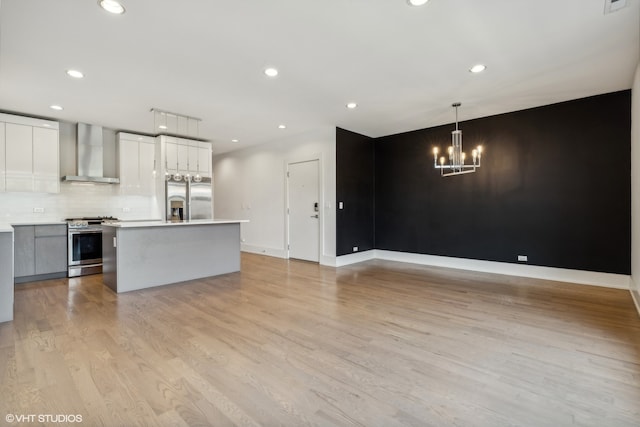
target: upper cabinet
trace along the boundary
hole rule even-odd
[[[164,146],[165,160],[163,165],[165,170],[171,174],[178,172],[183,175],[187,174],[194,176],[198,174],[203,177],[211,177],[212,158],[211,149],[211,143],[174,137],[161,136],[161,142]]]
[[[33,129],[33,187],[35,192],[58,193],[60,184],[59,163],[59,155],[58,130],[35,127]]]
[[[206,142],[198,142],[198,158],[197,169],[202,177],[211,177],[212,159],[212,155],[211,144]]]
[[[119,158],[118,164],[119,168],[120,188],[121,194],[131,195],[154,196],[156,192],[156,176],[157,172],[156,168],[157,164],[156,159],[156,146],[155,139],[151,137],[126,133],[118,133],[117,135]]]
[[[17,192],[35,192],[58,193],[60,188],[59,159],[59,126],[57,122],[0,113],[0,151],[0,191]]]

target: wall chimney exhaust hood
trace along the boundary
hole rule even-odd
[[[86,182],[110,184],[117,184],[121,181],[117,178],[104,177],[103,170],[103,140],[102,127],[83,123],[77,123],[77,175],[63,177],[61,181],[70,182]]]

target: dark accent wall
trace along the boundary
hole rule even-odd
[[[340,209],[336,206],[337,219],[336,254],[341,255],[353,253],[353,246],[359,247],[357,252],[374,249],[374,144],[372,138],[342,129],[336,128],[336,203],[343,202],[344,209]]]
[[[631,92],[628,90],[473,120],[464,120],[464,104],[460,110],[463,145],[467,153],[478,144],[483,144],[485,151],[479,171],[472,174],[442,178],[433,166],[432,146],[438,145],[442,151],[450,144],[452,124],[379,138],[375,139],[375,248],[405,252],[515,263],[518,255],[528,255],[528,264],[533,265],[625,274],[630,274],[630,124]],[[370,154],[357,142],[344,142],[342,137],[337,139],[338,201],[342,198],[345,181],[351,183],[348,192],[361,195],[362,204],[358,212],[344,220],[338,210],[338,255],[346,253],[347,237],[356,233],[362,239],[372,218],[363,206],[368,203],[367,161],[357,157]],[[360,213],[367,226],[351,231],[360,221]]]

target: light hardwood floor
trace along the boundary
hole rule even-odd
[[[309,263],[243,254],[241,273],[117,295],[101,284],[101,275],[18,285],[15,296],[15,321],[0,325],[0,426],[8,415],[81,414],[83,423],[47,425],[124,426],[516,426],[640,426],[640,320],[627,291],[376,261],[335,269]],[[41,425],[37,422],[7,425]]]

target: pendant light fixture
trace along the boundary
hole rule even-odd
[[[452,141],[447,150],[448,156],[448,162],[443,155],[438,160],[439,147],[433,147],[434,163],[434,168],[440,169],[442,177],[473,173],[481,166],[481,160],[483,148],[480,144],[472,151],[472,164],[465,164],[466,154],[462,148],[462,132],[458,127],[458,108],[462,104],[458,102],[452,104],[456,112],[455,130],[451,132],[452,136]]]
[[[183,177],[185,181],[189,181],[191,180],[190,169],[190,162],[189,149],[191,145],[191,143],[190,141],[187,145],[187,168],[185,173]]]

